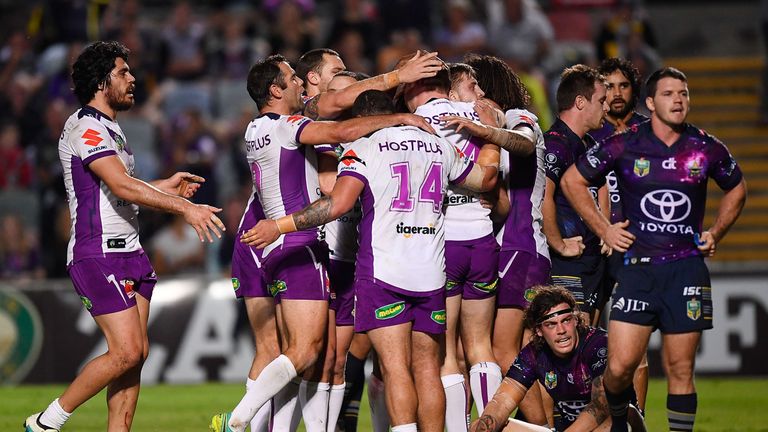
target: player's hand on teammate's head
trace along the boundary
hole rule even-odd
[[[713,235],[710,231],[703,231],[698,237],[696,241],[697,248],[702,252],[705,257],[710,257],[714,256],[716,249],[716,242]]]
[[[633,234],[625,229],[629,226],[629,220],[624,221],[609,225],[601,239],[612,249],[619,252],[626,252],[629,247],[633,244],[636,238],[634,234]]]
[[[453,115],[440,116],[441,123],[445,123],[445,126],[455,128],[457,133],[465,130],[471,135],[487,140],[490,136],[491,130],[486,126],[465,117]]]
[[[483,98],[476,101],[474,105],[475,110],[479,116],[481,123],[492,126],[499,127],[504,127],[506,123],[506,119],[503,113],[495,102],[489,99]]]
[[[183,214],[185,221],[195,229],[201,242],[205,242],[206,238],[208,242],[213,242],[212,232],[217,238],[221,238],[221,232],[226,231],[225,225],[215,213],[221,212],[222,209],[207,205],[201,204],[195,204],[189,203],[189,205]]]
[[[266,219],[258,222],[254,227],[243,233],[240,239],[242,243],[262,249],[277,240],[280,235],[280,231],[276,221],[271,219]]]
[[[424,117],[418,115],[407,113],[401,113],[399,114],[394,114],[400,117],[400,123],[405,125],[414,126],[419,128],[431,134],[436,135],[436,132],[432,126],[428,123]]]
[[[434,76],[446,65],[443,61],[437,57],[437,52],[427,52],[419,50],[411,57],[403,62],[402,58],[396,69],[398,73],[398,78],[400,83],[411,83],[424,78],[429,78]]]

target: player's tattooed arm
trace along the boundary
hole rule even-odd
[[[333,205],[333,200],[332,196],[324,196],[315,201],[305,208],[293,214],[294,223],[297,230],[302,230],[318,226],[326,223],[333,219],[331,213]]]
[[[600,426],[609,418],[609,413],[601,376],[599,376],[592,381],[591,399],[590,403],[586,405],[578,417],[566,430],[566,432],[574,432],[591,431]]]
[[[304,116],[313,119],[311,120],[316,120],[319,118],[319,114],[318,105],[322,94],[314,97],[309,100],[305,103],[304,110]]]
[[[264,248],[278,239],[280,235],[321,225],[333,219],[331,216],[332,201],[330,196],[323,196],[303,209],[293,214],[287,215],[275,220],[269,219],[260,220],[254,227],[242,234],[240,241],[245,244],[259,248]]]
[[[471,432],[495,432],[501,430],[500,426],[495,418],[489,415],[483,415],[476,421],[471,430]]]
[[[497,145],[515,155],[526,156],[532,154],[534,150],[536,138],[534,133],[530,128],[524,127],[516,128],[513,130],[487,125],[459,116],[442,116],[440,119],[450,127],[455,127],[456,131],[459,132],[466,129],[472,135],[484,139],[489,143]]]
[[[472,432],[494,432],[502,430],[508,422],[508,417],[512,411],[516,408],[527,392],[527,388],[517,381],[505,376],[505,378],[491,401],[489,401],[479,419],[472,423],[470,430]]]

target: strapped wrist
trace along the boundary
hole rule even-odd
[[[389,89],[396,87],[400,84],[399,70],[394,70],[383,75],[385,86]]]
[[[296,225],[292,215],[287,215],[276,220],[276,224],[280,234],[284,234],[293,232],[297,231]]]

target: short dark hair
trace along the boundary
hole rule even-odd
[[[385,92],[377,90],[368,90],[359,94],[355,100],[351,109],[354,116],[359,117],[364,117],[376,115],[383,115],[395,113],[395,108],[391,96]]]
[[[613,57],[602,61],[598,68],[598,72],[605,77],[618,70],[627,78],[630,83],[633,95],[633,99],[635,100],[639,97],[641,89],[641,76],[639,71],[629,60]]]
[[[551,285],[545,286],[537,286],[533,287],[535,296],[525,311],[524,318],[524,326],[532,331],[531,342],[538,348],[543,347],[546,343],[544,339],[536,334],[537,327],[541,325],[542,320],[550,309],[560,304],[565,303],[573,310],[577,319],[577,326],[582,329],[587,325],[582,322],[579,312],[579,308],[573,295],[570,291],[565,288]]]
[[[681,81],[687,83],[687,78],[685,74],[677,68],[671,67],[664,67],[652,73],[647,80],[646,85],[647,96],[654,97],[657,89],[657,85],[660,80],[664,78],[673,78]]]
[[[578,64],[569,68],[565,69],[561,76],[560,84],[558,85],[556,97],[558,112],[563,112],[573,107],[577,96],[583,96],[590,101],[594,92],[596,83],[605,81],[604,77],[594,68],[582,64]]]
[[[476,78],[476,73],[473,67],[465,63],[449,63],[448,66],[450,74],[451,88],[453,88],[462,78],[465,75],[471,78]]]
[[[81,105],[86,105],[93,99],[100,86],[107,86],[110,81],[110,73],[115,67],[116,58],[121,58],[128,63],[130,51],[122,44],[116,41],[99,41],[85,47],[74,63],[72,70],[73,91]]]
[[[319,73],[323,64],[323,55],[328,54],[334,56],[340,57],[339,53],[329,48],[316,48],[318,49],[313,49],[303,54],[299,59],[295,66],[297,76],[306,82],[307,74],[312,71]]]
[[[279,64],[288,60],[283,56],[278,54],[272,55],[261,61],[256,63],[250,68],[247,79],[247,91],[256,104],[259,111],[271,100],[270,87],[273,84],[278,84],[282,89],[286,88],[285,77],[280,68]]]
[[[334,78],[339,76],[348,77],[355,79],[357,81],[361,81],[370,78],[370,75],[367,74],[362,72],[358,72],[346,70],[344,70],[339,72],[334,75]]]
[[[501,110],[506,111],[510,109],[524,109],[528,107],[530,102],[530,97],[520,78],[507,63],[497,57],[486,55],[470,54],[465,57],[465,62],[474,68],[479,86],[485,92],[485,97],[494,101],[500,106]]]

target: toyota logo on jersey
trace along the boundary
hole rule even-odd
[[[670,223],[678,222],[683,220],[690,214],[691,208],[691,202],[688,196],[679,191],[668,189],[660,189],[646,194],[641,200],[640,205],[642,212],[649,218],[656,221]]]

